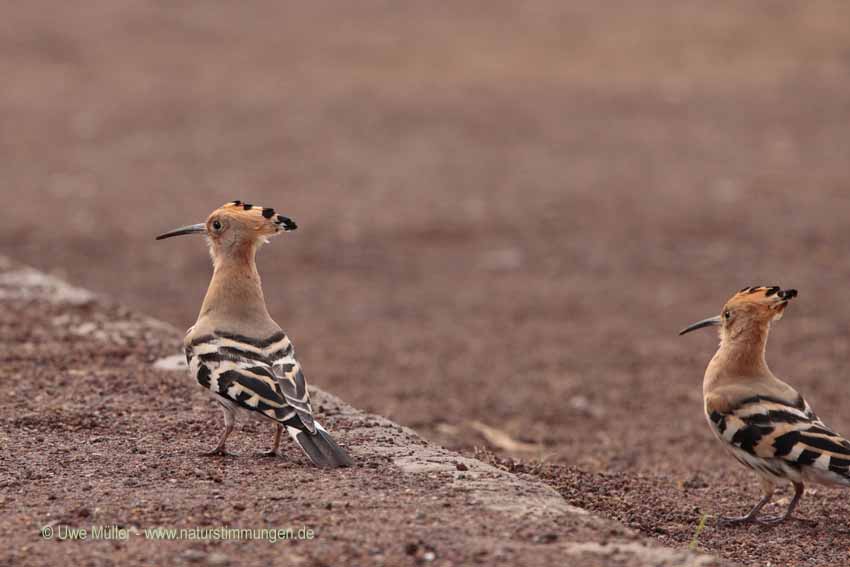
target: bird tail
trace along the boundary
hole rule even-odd
[[[346,451],[339,446],[330,435],[318,422],[314,422],[316,429],[315,433],[289,425],[286,426],[288,433],[314,464],[322,468],[332,468],[353,466],[353,461]]]

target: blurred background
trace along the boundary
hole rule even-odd
[[[309,380],[360,407],[389,416],[452,448],[470,451],[477,446],[591,470],[642,472],[651,475],[729,470],[702,419],[700,377],[717,341],[712,332],[677,338],[682,326],[718,312],[728,295],[745,285],[772,284],[800,288],[800,296],[774,334],[769,361],[802,389],[836,428],[850,431],[850,413],[833,392],[847,393],[850,248],[848,173],[850,104],[850,5],[845,2],[501,2],[162,2],[104,1],[7,4],[0,20],[0,192],[3,198],[0,252],[183,328],[193,324],[212,270],[202,238],[153,241],[156,233],[205,219],[210,211],[233,198],[276,208],[301,226],[263,249],[258,260],[271,313],[292,337]]]

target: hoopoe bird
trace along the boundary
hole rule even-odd
[[[774,524],[790,519],[803,494],[805,482],[833,485],[850,486],[850,443],[827,426],[817,417],[801,394],[773,374],[766,363],[765,352],[771,322],[781,318],[790,300],[797,296],[797,290],[761,286],[744,288],[727,301],[719,316],[704,319],[682,330],[679,335],[710,326],[719,326],[720,346],[705,371],[703,386],[705,413],[713,433],[739,462],[756,472],[760,481],[763,496],[746,515],[739,517],[720,517],[720,524],[751,522]],[[784,514],[773,516],[760,516],[761,509],[771,501],[777,483],[789,481],[795,489],[794,496]]]
[[[216,447],[205,455],[227,455],[225,444],[234,426],[236,413],[242,410],[275,424],[273,447],[266,455],[277,456],[283,427],[315,465],[328,468],[353,465],[352,460],[315,418],[305,378],[290,340],[268,313],[255,260],[256,251],[272,236],[298,228],[294,221],[269,209],[234,200],[212,212],[204,223],[187,226],[156,236],[157,240],[188,234],[202,234],[206,236],[213,264],[214,271],[196,323],[188,331],[184,340],[185,352],[191,375],[220,405],[224,414],[224,430]]]

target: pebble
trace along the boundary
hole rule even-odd
[[[212,552],[207,558],[207,564],[213,566],[217,566],[221,567],[229,565],[230,561],[229,557],[224,554],[220,552]]]
[[[194,549],[187,549],[180,555],[183,559],[189,562],[199,562],[206,558],[206,554],[202,551]]]

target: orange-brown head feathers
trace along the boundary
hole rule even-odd
[[[277,214],[273,208],[257,206],[237,200],[227,203],[214,211],[209,215],[205,223],[191,225],[157,236],[157,240],[185,234],[205,234],[214,248],[229,248],[241,244],[260,244],[268,241],[268,237],[273,236],[283,231],[291,231],[296,229],[297,225],[290,218]]]
[[[797,296],[798,292],[794,289],[783,290],[777,286],[768,287],[762,286],[744,288],[730,298],[724,306],[722,317],[727,318],[733,318],[739,313],[750,317],[768,321],[777,320],[781,317],[789,301]]]
[[[227,203],[210,214],[205,224],[207,234],[211,240],[224,242],[250,241],[267,242],[268,237],[278,234],[282,231],[291,231],[296,229],[297,225],[289,218],[279,214],[272,208],[257,206],[237,200]]]
[[[797,291],[793,289],[782,290],[779,286],[756,286],[744,288],[731,297],[724,305],[720,315],[700,321],[682,330],[680,335],[702,328],[710,326],[722,326],[721,335],[733,338],[748,330],[767,328],[771,321],[780,319],[789,301],[797,296]]]

